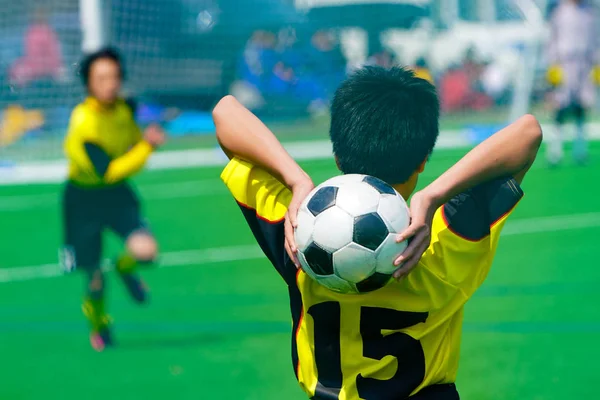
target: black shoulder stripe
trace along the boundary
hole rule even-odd
[[[105,151],[101,147],[96,144],[88,142],[85,142],[84,145],[85,150],[97,173],[101,178],[105,175],[111,161],[111,159]]]
[[[135,117],[138,108],[138,104],[135,98],[131,97],[124,99],[125,104],[129,107],[129,108],[133,116]]]
[[[274,222],[267,221],[259,217],[254,209],[248,207],[238,202],[241,210],[257,242],[266,256],[279,273],[289,285],[294,284],[296,277],[296,268],[285,250],[284,221]]]
[[[457,235],[469,241],[478,241],[484,238],[490,234],[490,226],[488,222],[489,218],[485,209],[481,207],[475,200],[472,190],[458,195],[453,198],[443,206],[442,213],[447,226],[453,232]]]
[[[470,241],[478,241],[489,235],[491,226],[509,212],[518,202],[523,195],[521,188],[513,178],[500,178],[480,185],[468,191],[456,196],[443,206],[442,212],[448,228],[458,235]]]
[[[523,192],[518,183],[512,178],[499,183],[497,188],[491,187],[488,188],[489,209],[490,219],[489,224],[492,225],[499,220],[505,215],[510,212],[522,197],[523,196]]]

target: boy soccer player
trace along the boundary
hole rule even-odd
[[[298,269],[293,233],[298,207],[313,187],[311,179],[287,153],[268,128],[233,98],[225,97],[213,111],[219,141],[231,160],[222,175],[263,251],[288,285],[293,320],[292,355],[296,375],[301,387],[311,399],[382,400],[419,399],[445,400],[459,398],[455,385],[464,305],[485,279],[493,260],[502,226],[522,196],[520,184],[536,156],[542,137],[540,126],[533,116],[525,116],[479,145],[423,190],[414,194],[411,201],[411,225],[397,240],[412,238],[410,245],[395,262],[399,267],[394,280],[381,289],[362,295],[343,295],[327,290]],[[404,198],[409,199],[432,151],[438,135],[439,104],[434,87],[407,69],[366,67],[349,77],[338,89],[332,102],[330,135],[336,160],[341,172],[373,175],[392,184]]]
[[[164,133],[157,126],[151,126],[142,134],[133,117],[132,108],[119,95],[124,72],[118,53],[111,49],[104,49],[85,57],[81,67],[81,74],[89,96],[73,110],[64,149],[69,160],[69,176],[63,193],[63,214],[65,241],[62,258],[67,269],[80,268],[88,275],[83,311],[89,321],[91,330],[90,339],[93,348],[99,352],[112,343],[110,328],[110,320],[104,307],[105,289],[104,277],[101,268],[102,236],[104,229],[110,229],[122,238],[125,244],[124,252],[115,260],[116,270],[134,300],[140,303],[147,301],[147,292],[144,284],[135,271],[137,265],[151,263],[157,255],[157,243],[143,221],[138,198],[127,181],[129,177],[139,171],[153,151],[165,141]]]
[[[550,84],[554,86],[553,101],[555,109],[555,128],[553,133],[549,138],[546,157],[549,165],[557,165],[562,160],[563,154],[564,123],[570,116],[574,117],[576,124],[576,133],[573,149],[573,156],[576,162],[582,164],[587,161],[587,146],[584,128],[586,120],[586,114],[593,105],[596,91],[594,84],[600,80],[600,68],[596,67],[600,61],[600,49],[599,34],[597,26],[600,21],[597,17],[595,8],[585,0],[562,0],[553,12],[550,20],[551,36],[548,45],[547,57],[551,65],[547,74],[547,78]]]

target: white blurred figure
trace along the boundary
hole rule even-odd
[[[507,99],[511,81],[509,74],[506,68],[497,61],[488,62],[481,76],[481,83],[485,93],[493,99],[496,104],[503,104]]]
[[[587,159],[587,146],[584,128],[587,110],[591,108],[594,102],[595,92],[594,82],[599,76],[594,66],[600,61],[598,20],[595,8],[585,0],[563,0],[552,13],[550,22],[551,30],[551,35],[547,50],[547,55],[550,66],[547,76],[549,83],[555,88],[551,98],[556,113],[555,117],[556,127],[549,137],[549,142],[547,146],[547,159],[550,165],[556,165],[562,160],[563,154],[564,123],[569,116],[573,116],[576,121],[576,136],[573,149],[573,156],[578,163],[585,163]]]

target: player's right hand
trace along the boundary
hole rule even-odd
[[[397,242],[408,240],[409,244],[402,254],[394,261],[394,265],[399,267],[393,274],[394,278],[398,280],[406,276],[413,269],[417,266],[423,254],[429,247],[431,240],[431,228],[434,214],[438,207],[436,201],[424,189],[414,194],[411,199],[410,206],[410,210],[411,222],[407,229],[396,237]]]
[[[562,68],[558,65],[553,65],[548,68],[548,69],[546,73],[546,79],[549,84],[554,87],[559,86],[563,83],[563,72]]]
[[[289,205],[285,218],[284,228],[285,234],[285,249],[289,256],[297,268],[301,268],[297,255],[297,247],[295,241],[294,233],[297,226],[297,217],[300,206],[304,200],[314,188],[314,184],[309,176],[305,175],[302,179],[290,187],[292,194],[292,199]]]
[[[159,125],[155,124],[151,124],[145,129],[144,134],[144,138],[152,147],[157,148],[163,145],[166,140],[166,136],[163,130]]]

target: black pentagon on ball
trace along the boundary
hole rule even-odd
[[[334,206],[335,204],[338,188],[330,186],[326,186],[319,189],[313,196],[308,203],[307,208],[315,217],[327,209]]]
[[[388,229],[381,217],[376,213],[368,213],[355,218],[354,223],[353,242],[374,251],[383,243],[389,233]]]
[[[373,291],[381,288],[387,284],[391,278],[391,274],[384,274],[375,272],[374,274],[362,281],[356,284],[357,289],[360,293],[364,293]]]
[[[380,193],[382,194],[386,194],[395,195],[395,190],[390,185],[383,181],[375,177],[371,176],[365,176],[363,180],[363,182],[364,182],[370,185],[374,188]]]
[[[334,273],[333,262],[333,255],[313,242],[307,248],[304,252],[304,255],[306,260],[313,272],[319,275],[331,275]]]

